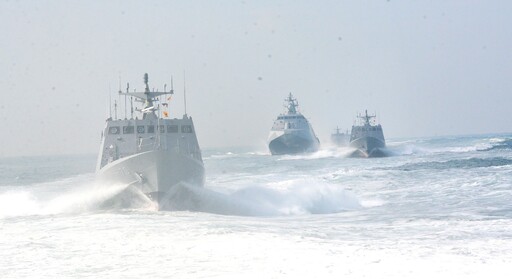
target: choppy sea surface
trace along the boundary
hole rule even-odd
[[[186,191],[180,197],[180,211],[158,212],[150,201],[126,207],[105,207],[105,202],[124,189],[125,185],[100,185],[94,181],[95,156],[68,156],[0,158],[0,278],[143,278],[485,278],[512,278],[512,134],[403,139],[387,140],[389,157],[365,159],[349,158],[350,149],[325,146],[317,153],[293,156],[270,156],[265,147],[202,150],[207,176],[204,189]]]

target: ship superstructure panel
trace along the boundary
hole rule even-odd
[[[353,126],[351,132],[350,140],[352,141],[363,137],[372,137],[380,140],[384,142],[384,137],[382,128],[380,124],[379,125],[373,126],[369,125],[359,126]]]
[[[98,161],[97,170],[99,170],[109,163],[122,158],[135,154],[153,150],[163,150],[172,149],[180,153],[188,154],[193,158],[197,160],[202,160],[200,149],[198,144],[192,119],[188,117],[183,119],[163,119],[155,118],[153,119],[149,118],[143,119],[134,119],[112,120],[107,121],[103,134],[101,156]]]
[[[272,130],[277,131],[279,131],[287,129],[308,129],[310,125],[309,124],[309,123],[303,115],[299,114],[296,114],[292,115],[279,115],[273,125]]]

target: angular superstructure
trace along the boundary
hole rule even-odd
[[[353,154],[353,156],[362,157],[381,157],[385,156],[383,148],[385,148],[385,141],[382,128],[380,124],[376,125],[374,122],[375,115],[368,115],[366,110],[364,116],[358,115],[361,123],[357,125],[352,126],[349,146],[357,149]]]
[[[272,155],[292,154],[307,152],[314,152],[318,150],[319,146],[319,141],[314,132],[313,129],[308,121],[301,113],[297,111],[298,103],[291,93],[284,101],[286,101],[287,112],[278,116],[271,129],[268,139],[268,143],[269,149]]]
[[[96,168],[98,179],[109,182],[129,184],[125,192],[132,192],[137,191],[157,202],[159,209],[166,209],[166,202],[165,197],[174,186],[180,183],[187,183],[191,185],[202,187],[204,183],[204,168],[200,148],[198,143],[192,118],[185,113],[181,119],[169,119],[167,109],[169,105],[167,96],[173,95],[173,90],[160,92],[149,90],[148,77],[146,73],[144,77],[145,87],[145,92],[130,92],[128,87],[126,93],[119,92],[119,94],[134,98],[143,104],[142,109],[135,109],[141,114],[141,118],[133,117],[133,108],[131,112],[131,117],[123,119],[113,119],[111,115],[107,120],[102,134],[100,151]],[[163,113],[164,117],[159,116]]]

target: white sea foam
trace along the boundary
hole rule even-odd
[[[80,182],[78,185],[73,178],[68,178],[59,181],[49,182],[33,185],[28,189],[19,190],[13,189],[0,193],[0,218],[5,217],[36,215],[67,214],[76,213],[82,213],[97,209],[102,203],[123,191],[128,186],[121,184],[101,184],[97,182]]]
[[[8,191],[0,194],[0,218],[4,217],[19,216],[29,215],[38,213],[40,209],[40,206],[36,199],[32,196],[30,192],[26,191]]]
[[[490,138],[489,141],[491,143],[502,143],[508,140],[507,139],[507,138],[496,137],[494,138]]]
[[[361,202],[361,206],[366,207],[374,207],[381,206],[387,203],[387,202],[381,199],[363,199]]]
[[[291,160],[313,160],[325,158],[343,158],[348,157],[352,154],[355,149],[348,147],[333,147],[331,148],[323,148],[315,152],[309,153],[305,153],[290,155],[285,155],[281,156],[278,160],[284,160],[282,161]]]
[[[361,206],[356,196],[339,186],[312,180],[292,180],[266,185],[254,185],[242,187],[231,193],[225,193],[217,192],[207,188],[200,188],[184,184],[175,186],[168,197],[171,209],[182,210],[199,211],[218,214],[233,215],[272,216],[310,214],[325,214],[360,209]]]
[[[3,278],[62,277],[77,277],[230,278],[285,278],[308,277],[333,278],[509,278],[512,261],[512,207],[511,171],[512,149],[507,147],[491,152],[479,152],[480,144],[503,144],[491,137],[417,139],[389,145],[389,149],[398,151],[398,155],[390,158],[356,159],[338,156],[336,149],[325,148],[326,153],[291,156],[273,156],[256,153],[215,150],[211,153],[223,155],[205,161],[207,176],[204,189],[182,184],[168,197],[176,201],[174,211],[166,212],[156,211],[141,193],[133,192],[140,201],[127,207],[110,207],[106,210],[97,210],[112,193],[90,193],[87,189],[94,189],[91,177],[74,177],[42,183],[22,185],[14,180],[3,180],[15,186],[0,186],[0,270]],[[40,166],[31,164],[27,170]],[[65,213],[47,216],[53,212]]]
[[[187,210],[229,215],[274,216],[305,214],[324,214],[359,209],[361,206],[356,196],[339,186],[312,179],[307,180],[298,179],[277,182],[264,185],[258,185],[251,183],[244,186],[240,184],[237,189],[229,193],[215,191],[211,189],[182,184],[175,186],[167,197],[171,210]],[[125,190],[128,185],[118,184],[107,185],[96,182],[86,182],[76,185],[73,179],[66,179],[60,181],[48,182],[33,186],[30,190],[13,190],[0,193],[0,217],[6,217],[36,215],[67,214],[83,213],[105,207],[105,202],[109,201],[106,208],[145,208],[149,210],[155,210],[155,205],[144,194],[137,192],[135,187],[130,192],[130,200],[127,204],[122,196],[116,196]],[[57,184],[61,188],[54,188]]]
[[[396,156],[402,155],[406,155],[425,154],[432,151],[428,149],[414,144],[407,143],[409,144],[399,145],[388,145],[387,148],[390,153]]]

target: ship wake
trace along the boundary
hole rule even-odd
[[[162,210],[194,211],[226,215],[249,216],[277,216],[311,214],[329,214],[362,208],[358,199],[350,192],[337,185],[332,185],[320,182],[292,180],[273,185],[260,186],[256,185],[244,187],[232,193],[223,193],[200,187],[196,187],[188,184],[178,184],[160,201]]]
[[[312,180],[290,180],[274,183],[257,185],[253,184],[243,185],[235,190],[228,192],[221,190],[216,191],[211,189],[183,183],[173,186],[170,191],[159,197],[157,203],[137,188],[135,184],[108,184],[82,179],[71,178],[65,180],[38,184],[20,189],[12,188],[0,192],[0,218],[6,218],[24,216],[32,216],[69,214],[74,215],[108,211],[113,212],[129,210],[158,211],[156,210],[201,212],[215,214],[239,216],[279,216],[313,214],[330,214],[363,208],[357,197],[339,185],[333,185],[322,181]]]

